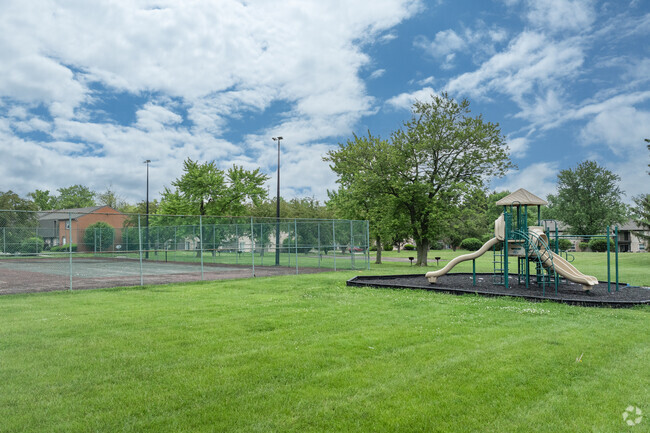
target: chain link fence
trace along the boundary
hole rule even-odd
[[[125,286],[301,273],[335,270],[365,269],[369,267],[369,250],[368,225],[367,221],[198,216],[124,214],[106,207],[36,212],[0,210],[0,293],[12,293]]]

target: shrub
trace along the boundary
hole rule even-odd
[[[433,242],[430,247],[431,250],[440,250],[444,249],[445,246],[443,242],[439,241],[435,242]]]
[[[570,240],[566,239],[559,239],[558,242],[558,248],[561,250],[565,251],[570,249],[573,247],[573,243]]]
[[[603,238],[594,238],[589,241],[588,245],[591,250],[595,252],[603,252],[607,251],[607,240]],[[613,246],[611,240],[610,241],[610,251],[613,250]]]
[[[405,250],[411,251],[415,250],[415,246],[411,244],[405,244],[403,248]]]
[[[53,252],[67,252],[70,250],[70,246],[71,245],[68,244],[64,245],[60,245],[51,247],[50,251]],[[77,244],[72,244],[71,248],[72,248],[73,253],[77,251]]]
[[[377,251],[377,247],[376,245],[372,245],[369,250],[372,251]]]
[[[37,254],[43,251],[44,246],[44,242],[42,238],[38,237],[31,237],[23,240],[20,244],[19,251],[24,254]]]
[[[461,242],[460,247],[462,249],[473,251],[480,249],[483,244],[480,239],[474,238],[466,238]]]
[[[581,242],[580,241],[579,246],[580,251],[586,251],[588,249],[589,245],[587,242]]]
[[[386,251],[393,251],[393,245],[387,244],[388,245],[383,245],[383,250]]]
[[[96,251],[108,250],[113,245],[115,236],[115,229],[107,223],[100,220],[99,222],[89,225],[86,229],[83,236],[83,243],[87,251]]]

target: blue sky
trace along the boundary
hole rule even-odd
[[[282,135],[282,196],[313,196],[324,201],[327,189],[336,189],[335,177],[321,156],[355,134],[368,131],[386,138],[407,119],[412,102],[446,90],[451,97],[470,99],[472,111],[500,124],[518,169],[490,183],[492,189],[526,188],[542,197],[554,192],[557,173],[590,158],[618,174],[628,203],[634,195],[650,192],[646,171],[649,158],[643,138],[650,138],[650,4],[646,1],[545,0],[419,1],[415,0],[295,1],[249,0],[69,1],[6,0],[0,3],[0,191],[12,190],[23,195],[38,188],[52,190],[80,183],[101,192],[110,187],[132,203],[145,198],[145,159],[151,159],[150,180],[152,198],[181,173],[183,159],[214,160],[222,169],[237,164],[269,174],[269,190],[274,193],[277,147],[270,137]]]

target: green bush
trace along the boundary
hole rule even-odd
[[[411,244],[405,244],[403,248],[405,250],[411,251],[415,250],[415,246]]]
[[[389,245],[383,245],[383,250],[386,251],[393,251],[393,245],[387,244]]]
[[[444,249],[445,246],[443,242],[439,241],[435,242],[433,242],[430,247],[431,250],[440,250]]]
[[[98,251],[109,250],[114,243],[115,233],[115,229],[107,223],[100,220],[99,222],[89,225],[84,232],[83,238],[83,242],[86,250],[91,251]]]
[[[377,251],[377,247],[376,245],[372,245],[369,250],[372,251]]]
[[[607,251],[607,240],[603,238],[594,238],[589,241],[588,245],[590,249],[594,252],[603,252]],[[611,240],[610,241],[610,251],[614,250],[613,249],[613,246]]]
[[[558,242],[558,246],[559,250],[561,250],[565,251],[570,249],[573,248],[573,244],[570,240],[566,239],[559,239]]]
[[[24,254],[37,254],[43,251],[44,245],[44,240],[39,237],[31,237],[23,240],[20,244],[19,251]]]
[[[589,244],[586,242],[581,242],[580,241],[579,246],[580,251],[585,251],[589,248]]]
[[[72,244],[72,247],[68,244],[64,245],[60,245],[51,247],[50,252],[66,252],[70,251],[70,247],[74,253],[77,251],[77,244]]]
[[[473,251],[480,249],[483,244],[480,239],[474,238],[466,238],[461,242],[460,247],[462,249]]]

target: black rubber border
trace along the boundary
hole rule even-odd
[[[640,301],[622,301],[590,300],[530,295],[514,294],[506,292],[483,291],[475,288],[469,289],[463,289],[451,288],[433,284],[429,287],[417,286],[389,282],[392,280],[397,280],[403,277],[411,278],[418,275],[410,274],[404,274],[400,275],[378,276],[357,276],[345,282],[347,286],[356,287],[387,288],[423,290],[449,294],[460,295],[472,294],[490,297],[507,297],[520,298],[535,302],[549,301],[553,302],[586,307],[630,308],[639,305],[650,305],[650,300]],[[364,280],[386,280],[386,283],[373,281],[372,283],[364,282]],[[471,273],[455,273],[455,275],[474,275]],[[477,273],[477,276],[489,276],[493,274],[481,274]],[[620,285],[625,283],[618,282]]]

